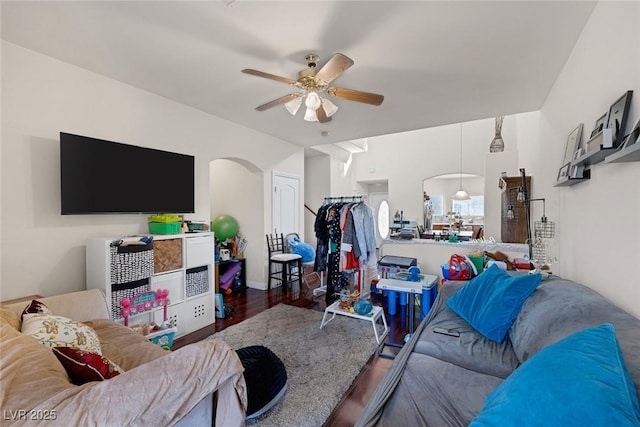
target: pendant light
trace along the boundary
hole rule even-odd
[[[452,198],[455,200],[470,200],[471,197],[468,194],[463,188],[462,185],[462,157],[463,153],[462,148],[462,124],[460,124],[460,179],[459,183],[460,183],[459,189],[454,195]]]

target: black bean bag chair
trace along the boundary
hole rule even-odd
[[[245,370],[244,375],[247,386],[248,407],[247,410],[247,419],[255,418],[265,413],[278,403],[285,393],[287,388],[287,375],[285,367],[281,360],[270,350],[263,346],[257,345],[242,348],[236,351]]]

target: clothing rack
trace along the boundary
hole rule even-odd
[[[323,201],[323,205],[324,205],[332,203],[355,203],[364,201],[365,197],[366,196],[360,195],[356,195],[352,196],[340,196],[324,197]]]
[[[367,197],[363,195],[352,195],[350,196],[333,196],[325,197],[324,196],[322,206],[334,203],[358,203],[363,202]],[[320,286],[312,291],[315,298],[316,297],[327,293],[327,286],[324,282],[324,271],[320,271]],[[361,281],[364,281],[364,268],[361,267],[358,273],[358,290],[362,289]]]

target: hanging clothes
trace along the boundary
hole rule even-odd
[[[314,225],[317,241],[316,258],[314,264],[315,271],[327,271],[327,281],[326,300],[328,306],[338,298],[335,294],[348,287],[352,272],[363,269],[369,259],[375,255],[375,234],[372,210],[363,202],[361,196],[354,197],[326,198],[322,206],[318,211]]]
[[[341,208],[341,228],[342,232],[340,266],[340,270],[343,271],[351,270],[360,268],[358,260],[360,252],[360,248],[358,244],[356,234],[351,207],[354,204],[347,204]]]
[[[326,215],[329,205],[324,205],[319,208],[314,225],[314,229],[317,241],[316,254],[314,265],[314,271],[318,272],[327,270],[327,265],[328,243],[329,239],[328,228],[326,219]]]
[[[358,203],[351,208],[358,246],[359,246],[359,256],[358,256],[361,266],[369,265],[373,265],[377,262],[376,255],[375,226],[373,215],[373,211],[369,206],[364,203]]]

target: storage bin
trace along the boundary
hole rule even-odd
[[[155,274],[167,271],[177,270],[182,268],[182,262],[183,258],[182,251],[182,239],[164,239],[162,240],[154,240],[153,244],[154,256],[154,270]]]
[[[202,267],[187,270],[186,275],[186,298],[205,293],[209,291],[209,274],[207,265]]]
[[[122,318],[120,302],[124,298],[132,299],[136,295],[150,290],[150,283],[148,278],[132,282],[112,285],[111,300],[112,298],[111,309],[112,320],[114,320]]]
[[[181,223],[179,222],[161,223],[163,222],[148,222],[149,229],[149,233],[154,234],[164,235],[171,234],[176,234],[180,233],[181,227]]]
[[[114,245],[110,246],[110,280],[112,284],[117,284],[126,283],[148,278],[153,274],[154,260],[153,247],[150,243],[145,245],[122,245],[118,246]]]
[[[159,214],[161,215],[157,215],[149,216],[148,219],[149,222],[162,223],[168,223],[181,222],[182,218],[181,217],[177,215],[165,214]]]

